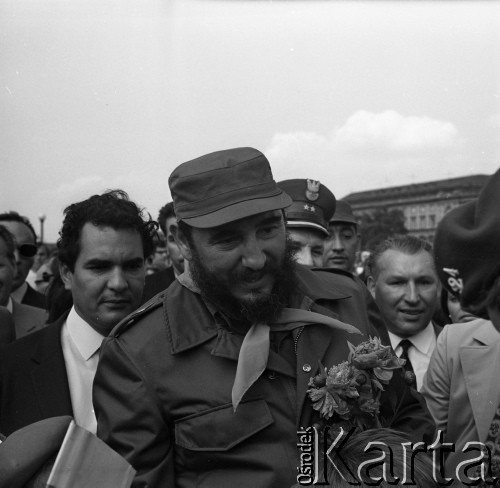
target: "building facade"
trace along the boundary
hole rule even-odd
[[[409,233],[432,242],[438,224],[445,214],[452,209],[477,197],[480,190],[486,182],[488,175],[474,175],[463,177],[387,188],[353,193],[344,197],[351,205],[356,216],[373,211],[384,206],[387,210],[398,209],[404,213],[405,219],[405,225]]]

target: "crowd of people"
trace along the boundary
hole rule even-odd
[[[134,480],[123,477],[121,487],[230,487],[289,488],[297,485],[302,464],[297,438],[299,429],[316,429],[328,418],[332,428],[355,424],[354,436],[343,444],[346,461],[340,470],[318,462],[342,453],[331,437],[313,453],[315,470],[310,479],[334,486],[348,486],[346,471],[359,481],[358,486],[394,485],[394,473],[408,486],[462,486],[468,481],[493,484],[500,471],[500,393],[492,381],[500,363],[500,258],[496,241],[500,232],[500,171],[490,178],[478,198],[449,212],[440,223],[434,244],[410,235],[390,236],[374,249],[360,251],[362,231],[348,202],[336,199],[330,188],[310,178],[275,182],[266,156],[254,148],[236,148],[208,154],[177,166],[168,180],[172,200],[159,210],[158,223],[122,190],[107,191],[66,207],[56,249],[40,244],[29,220],[12,210],[0,214],[0,429],[0,486],[44,486],[58,457],[60,442],[47,440],[56,430],[42,427],[58,417],[66,430],[68,417],[125,459],[135,472]],[[355,471],[370,461],[370,441],[391,449],[398,445],[425,446],[421,456],[394,455],[404,467],[391,471],[391,483],[379,457],[370,474]],[[381,354],[366,352],[366,364],[357,363],[358,376],[333,378],[337,367],[352,363],[353,351],[361,349],[379,343]],[[374,371],[378,378],[370,390],[364,370]],[[362,429],[359,416],[371,419],[371,430]],[[415,468],[407,476],[405,463],[416,461]],[[16,439],[30,438],[31,450]]]

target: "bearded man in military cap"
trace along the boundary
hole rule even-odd
[[[211,153],[180,165],[168,178],[178,223],[177,240],[185,260],[185,270],[170,287],[123,321],[103,344],[94,387],[94,404],[98,422],[98,435],[138,470],[133,487],[215,487],[266,488],[289,487],[296,482],[299,453],[297,446],[297,428],[312,425],[314,412],[307,394],[309,379],[319,371],[318,360],[330,366],[348,359],[348,340],[355,345],[377,333],[369,324],[364,299],[348,279],[325,271],[315,271],[295,263],[287,239],[283,210],[293,202],[275,183],[267,157],[254,148],[238,148]],[[414,442],[433,432],[433,424],[420,403],[411,394],[397,373],[382,395],[382,411],[394,427],[410,433]]]

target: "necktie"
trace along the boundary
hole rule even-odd
[[[416,388],[416,376],[411,362],[409,358],[408,353],[409,348],[413,346],[413,344],[409,339],[404,339],[398,344],[402,347],[402,352],[400,358],[405,360],[406,362],[404,366],[405,375],[405,380],[408,385]]]
[[[284,308],[276,322],[270,325],[261,323],[252,325],[245,336],[240,350],[235,378],[232,389],[232,400],[234,412],[245,393],[260,376],[266,368],[269,354],[270,342],[270,330],[289,331],[307,324],[323,324],[335,329],[351,333],[362,333],[355,327],[324,315],[302,309]]]

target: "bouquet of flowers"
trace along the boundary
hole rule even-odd
[[[348,343],[350,352],[347,360],[328,369],[320,363],[320,373],[310,379],[308,393],[313,403],[313,408],[319,412],[321,418],[330,423],[335,423],[349,427],[356,427],[363,431],[370,428],[381,427],[379,416],[380,397],[385,385],[391,380],[394,369],[402,368],[406,361],[397,357],[390,346],[384,346],[376,336],[356,346]]]

